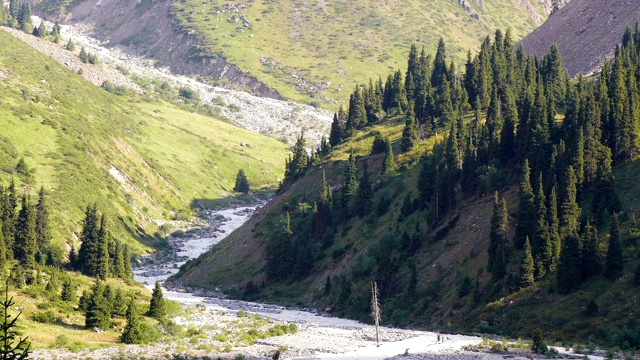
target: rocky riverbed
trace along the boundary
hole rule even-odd
[[[165,297],[179,302],[186,308],[185,315],[172,319],[176,324],[188,330],[183,337],[145,346],[122,345],[91,351],[71,352],[67,350],[36,350],[32,357],[39,359],[163,359],[172,358],[213,359],[217,358],[272,359],[276,351],[280,351],[281,359],[373,359],[496,360],[506,357],[517,359],[530,359],[532,354],[527,351],[504,353],[472,352],[465,350],[468,346],[480,343],[482,339],[476,336],[456,335],[381,327],[379,336],[380,346],[376,346],[376,333],[372,326],[351,320],[320,315],[316,312],[229,299],[218,292],[201,290],[189,293],[179,289],[164,289]],[[252,206],[231,208],[207,212],[208,225],[181,237],[169,237],[170,250],[143,258],[134,271],[136,279],[151,289],[156,281],[164,282],[170,275],[176,273],[180,265],[208,250],[245,222],[261,204]],[[247,342],[238,334],[247,333],[251,330],[267,332],[271,327],[296,324],[297,332]]]

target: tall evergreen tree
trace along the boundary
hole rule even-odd
[[[144,336],[141,322],[140,317],[137,311],[135,303],[133,297],[129,302],[127,310],[126,315],[127,324],[120,338],[120,343],[131,344],[140,344],[144,343]]]
[[[396,170],[395,157],[393,153],[393,150],[392,145],[388,139],[387,140],[387,144],[388,144],[386,149],[385,154],[383,161],[381,172],[384,175],[391,174]]]
[[[623,272],[623,251],[620,242],[620,236],[619,223],[617,214],[614,214],[610,226],[609,237],[604,272],[606,277],[612,280],[619,278]]]
[[[582,277],[586,279],[597,276],[601,271],[601,265],[600,252],[597,239],[597,229],[588,222],[587,223],[583,231],[583,249],[581,254],[582,256]]]
[[[158,281],[156,281],[150,302],[149,315],[154,318],[160,320],[166,316],[166,306],[161,287]]]
[[[405,126],[403,130],[401,144],[400,146],[402,151],[405,152],[411,150],[417,143],[419,139],[419,127],[413,108],[413,106],[409,106],[409,110],[407,111],[406,118]]]
[[[561,206],[561,214],[560,221],[561,235],[573,234],[572,236],[577,237],[579,219],[581,210],[577,202],[576,178],[574,170],[572,166],[569,166],[566,171],[564,177],[563,198]]]
[[[29,269],[34,269],[36,264],[35,257],[37,250],[36,217],[35,209],[30,203],[26,194],[22,198],[22,206],[17,218],[16,227],[16,231],[14,251],[16,260],[20,261],[20,264]]]
[[[83,228],[80,238],[82,242],[78,255],[77,265],[79,270],[84,274],[90,276],[96,276],[99,262],[100,244],[98,234],[100,229],[98,221],[99,221],[96,205],[88,206],[85,212],[85,218],[83,222]]]
[[[362,175],[359,182],[358,187],[356,199],[357,199],[357,204],[356,211],[359,216],[364,216],[368,215],[371,210],[371,200],[373,191],[371,182],[369,177],[368,170],[368,166],[365,161],[362,170]]]
[[[237,174],[235,182],[234,191],[243,193],[248,194],[250,190],[250,186],[247,178],[245,174],[243,169],[240,169]]]
[[[536,211],[534,195],[530,180],[530,170],[528,161],[525,159],[522,171],[519,192],[519,207],[517,215],[517,220],[514,241],[516,248],[521,249],[524,245],[525,240],[527,237],[534,238],[536,226],[535,221],[536,217],[535,215]]]
[[[508,214],[506,202],[504,198],[499,200],[497,191],[494,196],[494,204],[489,235],[489,246],[488,269],[493,275],[494,279],[501,279],[506,274],[506,270],[508,251],[508,241],[507,237],[508,225]]]
[[[36,226],[37,244],[39,256],[42,260],[46,256],[46,252],[49,247],[49,244],[51,239],[51,235],[49,223],[49,214],[44,187],[41,187],[38,198],[38,202],[36,206]]]
[[[581,269],[582,267],[580,261],[580,240],[576,232],[568,232],[562,243],[562,249],[560,255],[559,263],[557,273],[557,283],[559,292],[563,294],[569,293],[577,288],[581,281]]]
[[[334,114],[333,120],[331,126],[329,138],[329,144],[330,144],[332,148],[336,146],[341,142],[342,136],[342,125],[338,117],[338,114]]]
[[[525,241],[524,250],[524,254],[520,269],[520,283],[521,287],[525,288],[534,284],[534,276],[535,270],[534,259],[533,259],[531,246],[528,237]]]

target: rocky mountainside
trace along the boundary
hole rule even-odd
[[[563,64],[569,75],[574,76],[578,74],[591,74],[597,71],[606,58],[613,58],[615,46],[621,39],[627,26],[633,27],[640,17],[640,2],[631,0],[575,0],[550,16],[547,21],[522,40],[525,49],[528,53],[540,56],[547,53],[552,44],[557,44],[563,57]]]
[[[148,56],[180,73],[207,77],[218,85],[242,88],[264,96],[294,100],[304,103],[333,104],[346,101],[349,92],[357,82],[379,74],[390,68],[404,68],[404,55],[412,43],[424,45],[428,51],[434,50],[440,36],[452,45],[450,51],[462,62],[468,48],[477,49],[479,40],[497,29],[511,28],[514,38],[519,39],[543,22],[551,8],[551,0],[446,0],[427,4],[421,1],[391,2],[364,1],[354,5],[351,1],[278,1],[264,2],[244,1],[230,2],[218,0],[208,2],[171,0],[126,2],[112,0],[72,2],[57,0],[45,0],[34,6],[34,13],[49,19],[85,27],[95,37],[107,42],[108,46],[121,46],[128,52]]]

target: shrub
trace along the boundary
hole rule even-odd
[[[56,314],[51,310],[46,310],[48,311],[40,312],[35,312],[30,315],[31,320],[41,323],[48,324],[52,324],[56,322],[57,320]]]

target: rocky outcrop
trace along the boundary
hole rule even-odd
[[[551,15],[545,23],[522,40],[523,47],[527,53],[539,56],[546,54],[553,43],[557,44],[562,55],[564,66],[570,76],[574,77],[580,74],[592,74],[598,71],[605,58],[612,58],[616,46],[621,40],[627,26],[633,27],[635,23],[640,17],[640,1],[630,0],[574,0]]]

